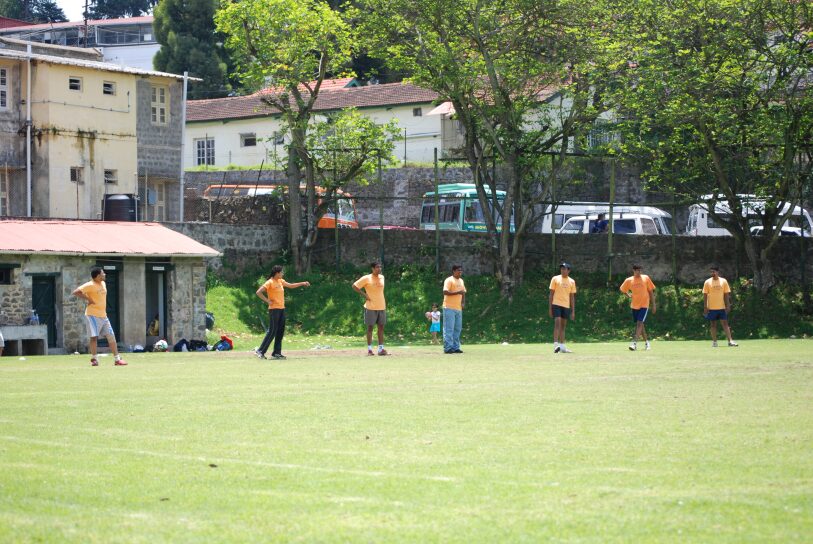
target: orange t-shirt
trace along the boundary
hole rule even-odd
[[[650,303],[649,291],[655,290],[655,286],[651,279],[648,275],[641,274],[639,278],[632,276],[628,277],[620,286],[620,290],[625,294],[632,290],[631,308],[635,309],[648,308]]]
[[[291,284],[282,279],[277,279],[271,278],[264,283],[262,287],[266,290],[267,295],[270,302],[268,308],[269,310],[274,309],[285,309],[284,292],[285,287],[291,288]]]
[[[710,278],[705,281],[703,289],[703,293],[707,295],[707,305],[709,310],[725,310],[725,299],[724,295],[731,292],[729,285],[726,279],[720,278],[715,282],[713,278]]]
[[[369,310],[386,310],[386,304],[384,294],[384,276],[379,274],[377,278],[372,274],[368,274],[357,280],[353,285],[360,289],[364,289],[370,300],[365,302],[364,307]]]
[[[554,292],[553,299],[553,304],[565,308],[570,308],[570,295],[577,292],[575,280],[571,277],[565,278],[561,275],[557,275],[552,278],[550,284],[549,289]]]
[[[444,295],[443,302],[443,306],[444,308],[462,311],[462,305],[463,295]],[[443,291],[466,291],[463,279],[461,278],[457,279],[451,276],[446,278],[443,285]]]
[[[78,287],[80,291],[92,301],[86,307],[85,315],[103,318],[107,318],[106,311],[106,296],[107,294],[106,283],[102,281],[98,283],[92,280]]]

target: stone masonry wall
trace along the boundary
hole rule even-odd
[[[169,310],[169,329],[166,333],[173,344],[183,338],[190,340],[205,340],[206,282],[206,266],[202,260],[182,259],[173,259],[176,268],[170,273],[168,298]]]

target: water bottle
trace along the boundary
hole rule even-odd
[[[36,310],[32,309],[31,312],[30,324],[33,325],[39,325],[39,318]]]

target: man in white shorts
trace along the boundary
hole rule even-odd
[[[97,342],[99,336],[105,336],[111,349],[114,354],[114,366],[127,366],[118,352],[116,340],[109,320],[106,313],[106,301],[107,291],[105,281],[106,276],[104,270],[98,266],[91,269],[91,280],[75,289],[72,294],[88,303],[85,313],[88,330],[89,342],[89,348],[91,355],[91,366],[98,366],[97,353]]]

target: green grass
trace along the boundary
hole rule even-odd
[[[464,314],[464,339],[467,343],[522,342],[546,342],[551,338],[552,324],[546,312],[550,277],[531,275],[519,289],[512,304],[500,299],[498,287],[491,276],[466,276],[467,304]],[[367,271],[347,270],[340,274],[326,270],[298,277],[291,271],[286,272],[289,281],[309,280],[313,287],[286,291],[288,333],[297,346],[308,347],[312,336],[321,335],[333,346],[361,345],[363,332],[361,298],[351,289],[351,283]],[[765,297],[740,282],[732,282],[734,306],[730,321],[735,336],[740,339],[779,338],[813,336],[813,318],[802,313],[802,298],[796,287],[779,287]],[[385,269],[388,310],[387,336],[390,342],[422,342],[428,338],[428,323],[424,316],[433,302],[442,303],[441,282],[432,272],[416,267]],[[210,276],[206,307],[216,315],[215,337],[224,332],[236,340],[240,348],[250,349],[258,345],[264,329],[261,323],[267,321],[267,311],[254,293],[265,278],[261,275],[248,273],[237,281],[226,283]],[[568,337],[578,341],[615,341],[629,338],[632,330],[628,299],[616,290],[621,278],[610,289],[603,285],[604,277],[578,276],[577,320],[568,326]],[[658,313],[648,318],[647,329],[652,337],[658,339],[703,339],[708,337],[708,325],[702,317],[702,292],[699,286],[682,286],[676,291],[673,285],[663,284],[658,287]]]
[[[464,345],[465,355],[443,356],[433,347],[395,347],[391,358],[366,358],[361,351],[294,352],[282,363],[259,361],[246,352],[191,354],[130,354],[128,367],[114,368],[110,357],[92,369],[84,356],[4,358],[0,364],[0,542],[533,542],[809,542],[813,531],[813,347],[810,340],[744,341],[739,348],[710,348],[709,342],[655,342],[653,351],[630,353],[622,343],[571,344],[573,355],[552,355],[550,345]]]

